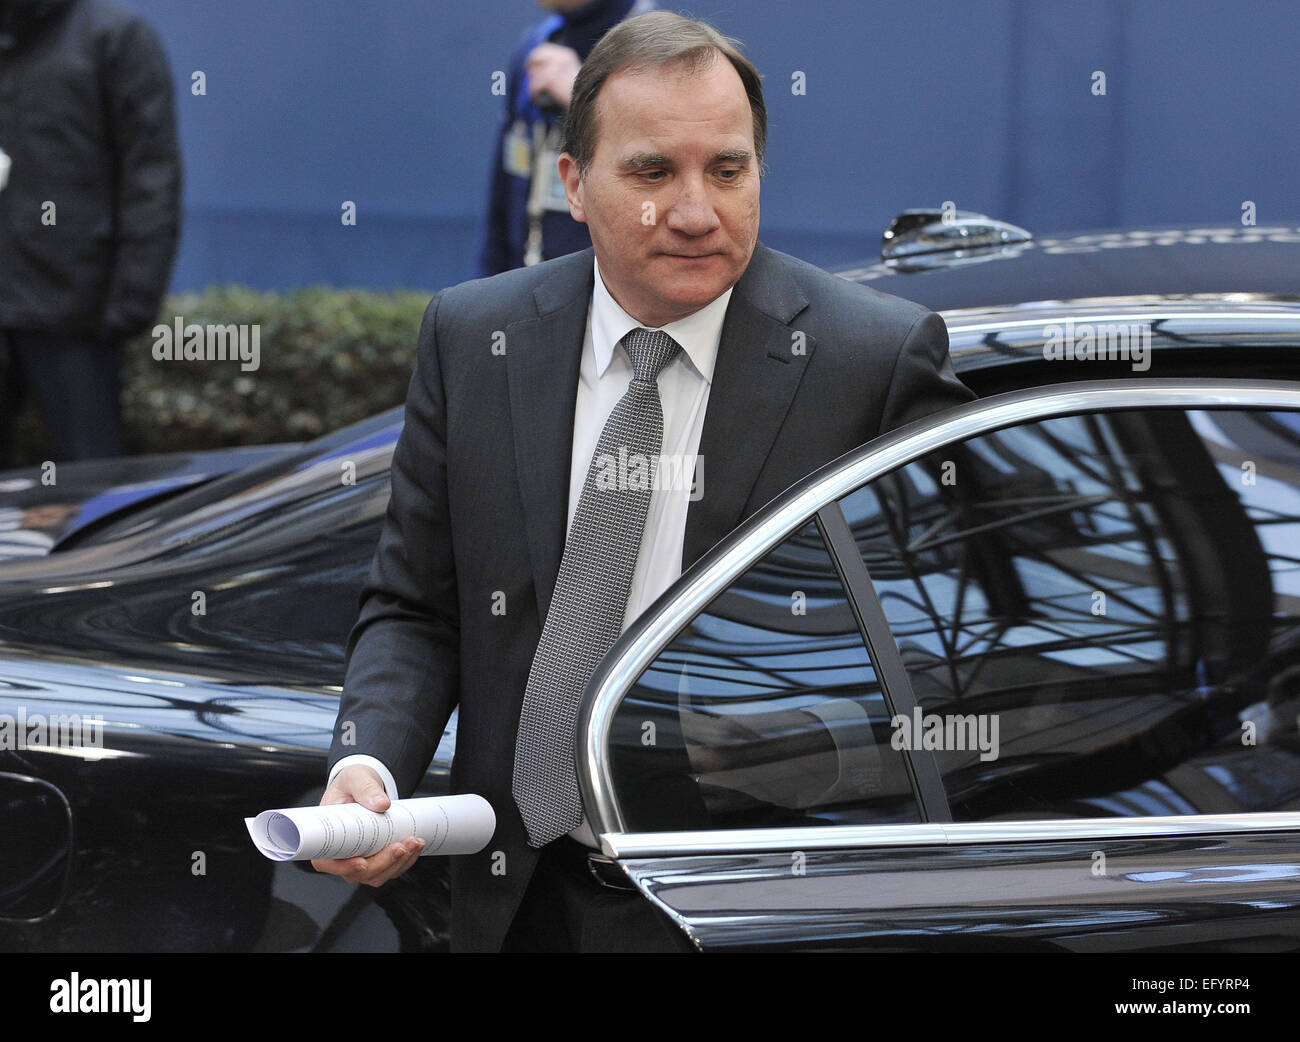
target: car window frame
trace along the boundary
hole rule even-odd
[[[604,854],[613,858],[766,851],[1020,841],[1069,838],[1215,834],[1224,832],[1300,830],[1300,812],[1284,812],[953,823],[934,754],[911,750],[905,760],[924,818],[919,824],[835,825],[645,833],[627,830],[616,795],[609,744],[616,709],[644,671],[707,605],[768,553],[810,521],[816,521],[856,617],[888,706],[916,704],[901,656],[839,502],[866,485],[937,450],[1012,426],[1085,413],[1148,409],[1271,409],[1300,411],[1300,382],[1220,379],[1127,379],[1053,385],[1008,393],[969,403],[908,425],[868,443],[805,478],[753,516],[696,563],[621,636],[594,673],[584,695],[575,736],[575,764],[589,822]]]

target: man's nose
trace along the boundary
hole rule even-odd
[[[671,205],[667,217],[667,223],[670,230],[693,236],[705,235],[717,229],[720,223],[703,177],[685,177],[680,183],[680,192]]]

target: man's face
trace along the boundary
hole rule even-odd
[[[681,65],[615,74],[606,80],[597,98],[595,153],[586,174],[580,177],[575,160],[565,152],[558,163],[573,218],[588,225],[603,281],[619,305],[636,320],[654,328],[682,318],[704,307],[736,283],[748,265],[756,243],[759,220],[759,175],[749,102],[738,73],[721,54],[706,69],[689,76]]]

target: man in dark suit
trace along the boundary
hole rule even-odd
[[[592,52],[576,83],[559,170],[573,215],[590,227],[594,249],[441,291],[425,314],[402,434],[392,464],[392,498],[350,647],[325,803],[359,801],[379,811],[417,786],[453,708],[461,709],[451,791],[480,793],[497,811],[497,834],[480,854],[451,859],[454,949],[675,948],[682,941],[640,896],[606,892],[584,869],[585,819],[572,803],[572,712],[555,711],[559,730],[538,729],[538,716],[571,699],[618,630],[739,522],[815,468],[897,425],[970,399],[951,371],[943,320],[923,308],[846,282],[758,243],[759,185],[767,125],[758,74],[731,43],[703,24],[658,11],[621,24]],[[629,491],[596,492],[592,476],[601,455],[644,436],[666,454],[698,455],[707,465],[702,499],[691,503],[684,488],[646,494],[633,525],[611,523]],[[410,867],[422,847],[413,837],[368,857],[315,863],[352,881],[379,885]]]

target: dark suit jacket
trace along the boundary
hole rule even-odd
[[[528,674],[557,575],[566,534],[571,445],[581,352],[593,283],[593,251],[587,251],[443,290],[424,316],[402,432],[393,456],[391,501],[348,651],[348,667],[338,720],[355,725],[356,745],[342,745],[337,728],[330,765],[346,754],[367,753],[389,765],[404,796],[418,785],[454,707],[461,707],[451,791],[479,793],[491,802],[499,820],[494,838],[481,854],[451,858],[453,948],[497,950],[537,863],[510,790],[517,724]],[[848,282],[759,243],[728,304],[699,450],[706,464],[702,499],[689,505],[682,566],[687,567],[746,517],[814,469],[887,430],[972,397],[952,373],[942,318],[917,305]]]

